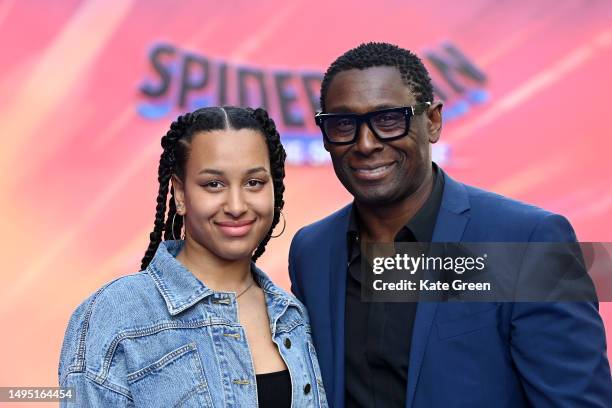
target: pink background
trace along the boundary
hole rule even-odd
[[[0,187],[0,210],[4,240],[0,273],[0,325],[3,329],[0,351],[0,386],[52,386],[57,384],[57,361],[66,324],[73,309],[100,285],[116,276],[137,271],[153,224],[159,143],[177,109],[157,120],[142,118],[136,108],[147,99],[138,91],[144,80],[158,80],[147,57],[153,45],[163,42],[227,64],[254,67],[270,72],[281,69],[291,72],[323,72],[334,58],[363,41],[390,41],[423,55],[449,40],[486,74],[487,101],[471,106],[468,113],[445,124],[440,147],[435,148],[444,169],[458,180],[557,211],[570,219],[581,241],[612,241],[611,136],[609,93],[612,88],[612,7],[604,0],[481,1],[287,1],[188,1],[68,0],[51,2],[3,0],[0,4]],[[272,241],[260,263],[277,282],[288,289],[287,254],[290,240],[297,229],[346,204],[350,198],[336,179],[329,164],[288,166],[286,204],[287,229],[282,237]],[[318,136],[307,109],[305,134]],[[602,315],[612,323],[612,307],[602,303]],[[271,114],[279,118],[278,102],[271,101]],[[451,108],[458,95],[453,95],[446,106]],[[448,88],[434,73],[436,81]]]

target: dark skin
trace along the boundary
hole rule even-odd
[[[387,142],[379,141],[365,123],[360,126],[356,143],[346,146],[338,146],[325,143],[325,148],[330,154],[336,175],[348,191],[353,195],[360,220],[362,240],[374,242],[392,242],[399,231],[421,208],[431,193],[433,185],[433,176],[431,156],[431,145],[439,140],[442,125],[441,102],[433,102],[425,113],[412,117],[408,135],[398,140]],[[330,113],[364,113],[391,107],[412,106],[418,103],[409,86],[404,83],[397,67],[381,66],[362,70],[352,69],[338,73],[331,82],[325,97],[326,111]]]

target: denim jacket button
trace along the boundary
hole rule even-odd
[[[311,389],[311,386],[308,382],[304,387],[304,393],[305,395],[309,394]]]
[[[286,338],[284,344],[287,349],[290,349],[291,347],[291,340],[288,338]]]

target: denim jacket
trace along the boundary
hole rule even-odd
[[[74,388],[75,402],[63,402],[61,406],[101,407],[257,407],[256,377],[244,329],[239,323],[237,302],[234,292],[216,292],[207,287],[175,259],[184,241],[165,241],[160,244],[151,263],[144,271],[116,279],[103,287],[79,306],[71,317],[62,347],[59,368],[60,386]],[[254,277],[264,292],[273,340],[289,370],[291,381],[292,407],[327,407],[319,366],[311,338],[309,322],[305,307],[291,295],[276,286],[263,272],[253,265]]]

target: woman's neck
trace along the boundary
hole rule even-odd
[[[252,278],[250,272],[251,261],[250,257],[243,259],[231,261],[220,258],[204,247],[188,237],[186,237],[184,246],[175,258],[208,287],[213,290],[223,292],[239,292],[247,286]]]

